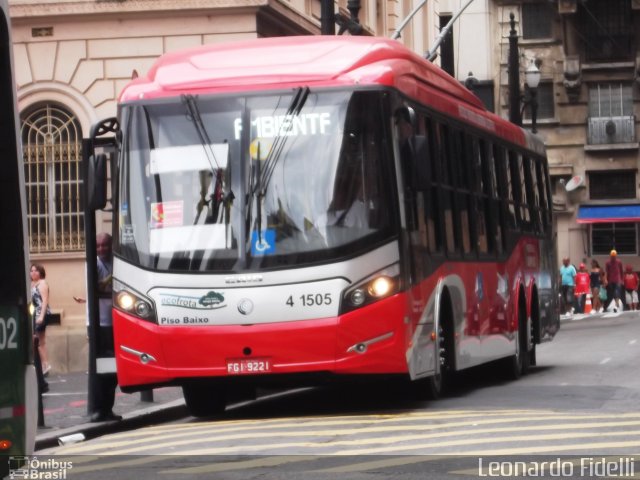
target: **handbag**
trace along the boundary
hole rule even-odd
[[[601,301],[606,301],[607,299],[607,293],[605,288],[603,287],[602,286],[599,290],[599,297]]]

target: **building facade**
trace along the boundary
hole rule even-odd
[[[23,144],[28,207],[28,225],[31,261],[41,263],[46,269],[51,291],[51,305],[60,322],[47,329],[50,362],[56,371],[86,370],[88,349],[86,340],[85,307],[72,299],[85,296],[85,247],[81,173],[82,137],[87,137],[93,122],[115,115],[118,93],[136,72],[145,73],[160,54],[181,48],[251,38],[290,35],[315,35],[320,33],[321,0],[10,0],[16,71],[17,94]],[[362,0],[358,16],[366,34],[390,36],[419,1],[405,0]],[[437,1],[430,1],[403,30],[399,40],[421,55],[438,32]],[[99,220],[99,231],[111,231],[111,213],[106,211]],[[335,12],[349,18],[346,0],[334,1]]]
[[[640,71],[639,29],[640,23],[640,0],[494,0],[495,18],[495,46],[493,50],[500,79],[496,86],[496,95],[502,115],[506,116],[509,104],[507,79],[510,24],[510,14],[514,14],[515,26],[519,39],[520,76],[532,63],[539,66],[542,80],[537,90],[537,131],[544,139],[548,152],[557,229],[559,258],[568,257],[574,264],[595,259],[602,265],[607,261],[611,249],[616,249],[622,262],[640,271],[638,223],[640,219],[640,202],[638,186],[638,158],[637,115],[640,111],[638,84]],[[525,102],[531,98],[523,87],[525,128],[530,128],[531,120],[530,105]]]

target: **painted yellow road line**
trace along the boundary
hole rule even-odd
[[[276,467],[291,463],[304,462],[317,459],[317,456],[290,456],[277,456],[254,459],[243,461],[239,461],[216,463],[195,467],[191,467],[161,471],[159,473],[165,475],[189,475],[207,473],[225,472],[270,467]]]
[[[340,450],[336,455],[360,455],[389,454],[395,452],[406,452],[418,450],[426,450],[422,453],[429,454],[428,449],[439,449],[451,447],[469,446],[479,444],[528,442],[541,441],[574,440],[583,438],[602,437],[616,437],[623,436],[627,437],[640,436],[640,431],[620,431],[612,432],[591,431],[587,432],[554,434],[550,435],[526,435],[508,436],[500,438],[489,437],[473,438],[443,442],[411,445],[395,445],[379,448],[344,450]],[[522,453],[532,453],[554,451],[554,446],[533,446],[526,447],[520,452],[520,448],[476,451],[452,450],[446,454],[463,455],[479,455],[488,456],[494,454],[489,452],[496,451],[495,455],[514,455]],[[631,445],[637,445],[634,440]],[[640,446],[640,440],[636,443]],[[581,447],[582,443],[576,445]]]
[[[275,448],[328,448],[340,446],[365,445],[384,443],[387,449],[400,442],[415,441],[440,438],[497,433],[545,431],[552,430],[596,430],[596,434],[604,434],[598,429],[621,427],[636,427],[640,425],[640,420],[601,422],[590,422],[554,424],[522,425],[521,421],[511,427],[471,428],[483,425],[493,425],[503,423],[512,423],[511,419],[497,419],[479,420],[421,425],[393,425],[337,430],[286,431],[278,432],[278,436],[283,438],[322,437],[332,438],[332,441],[295,443],[290,441],[282,444],[248,445],[244,447],[253,451],[267,450]],[[82,454],[98,452],[114,455],[124,455],[138,453],[161,452],[169,449],[173,452],[177,447],[203,443],[202,439],[193,435],[183,433],[163,438],[161,443],[157,439],[147,439],[142,446],[139,441],[135,443],[137,447],[132,446],[132,442],[105,441],[73,445],[59,451],[67,454]],[[250,432],[237,434],[221,435],[215,430],[200,433],[207,434],[207,444],[244,440],[269,439],[274,437],[274,432]],[[385,437],[340,439],[336,437],[353,437],[357,435],[369,435],[383,432]],[[389,434],[402,431],[402,435],[389,436]],[[431,432],[429,433],[404,433],[406,432]]]
[[[333,467],[322,469],[313,470],[312,473],[348,473],[363,472],[376,469],[375,470],[409,465],[417,463],[425,463],[440,460],[449,457],[447,456],[405,456],[386,458],[379,460],[375,460],[364,462],[360,462]]]

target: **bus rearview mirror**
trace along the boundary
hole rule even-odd
[[[89,207],[93,210],[97,210],[105,208],[107,201],[107,155],[101,152],[100,154],[92,155],[89,160],[88,189],[88,195]]]

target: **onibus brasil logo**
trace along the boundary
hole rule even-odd
[[[73,461],[63,461],[52,458],[43,458],[24,456],[10,456],[8,461],[9,463],[9,479],[57,480],[64,480],[68,478],[67,475],[68,471],[72,469],[73,465]]]

